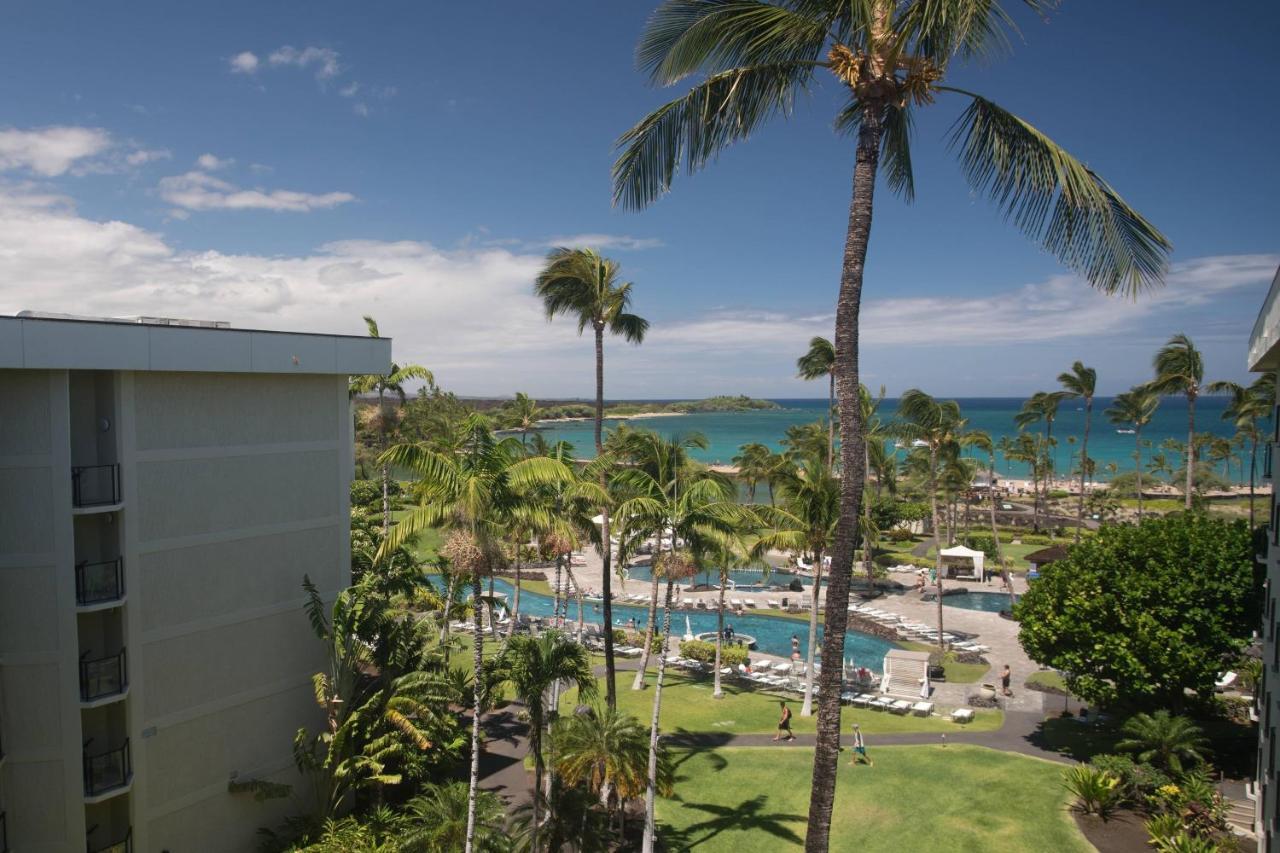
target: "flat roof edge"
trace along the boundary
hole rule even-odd
[[[390,370],[392,339],[265,330],[184,326],[71,319],[0,317],[0,368],[37,369],[86,369],[191,372],[335,374],[340,375],[385,374]]]
[[[1280,367],[1280,268],[1278,268],[1267,295],[1260,310],[1250,337],[1247,360],[1248,370],[1255,372],[1271,370]]]

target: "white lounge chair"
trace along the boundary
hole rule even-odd
[[[911,709],[913,713],[925,717],[931,716],[934,706],[933,702],[921,701],[913,704]]]
[[[899,714],[906,714],[910,712],[912,708],[912,703],[902,700],[894,700],[889,709],[893,712]]]
[[[951,718],[954,722],[961,723],[966,723],[971,722],[974,718],[974,711],[969,708],[956,708],[951,714]]]
[[[774,672],[783,673],[788,673],[792,671],[792,664],[788,662],[778,662],[773,664],[771,668]]]
[[[874,694],[862,693],[854,696],[852,703],[856,707],[868,707],[876,698]]]
[[[758,606],[756,601],[752,599],[745,599],[744,602],[745,607],[751,609],[756,609]]]
[[[737,598],[733,598],[730,602],[732,606],[736,609],[741,608],[742,604],[742,600]]]
[[[766,603],[769,608],[774,609],[781,609],[780,601],[772,599],[768,599]]]
[[[687,608],[692,608],[694,603],[694,599],[687,597],[682,600],[683,606]]]

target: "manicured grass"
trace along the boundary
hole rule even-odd
[[[409,545],[418,560],[431,561],[435,559],[443,542],[443,535],[438,529],[429,528],[419,532],[415,542]],[[393,523],[398,521],[408,514],[408,510],[393,510],[392,517]]]
[[[793,712],[793,729],[797,734],[814,733],[816,717],[800,717],[801,699],[760,689],[753,690],[726,679],[724,686],[725,696],[719,700],[712,697],[713,684],[710,678],[698,679],[679,671],[667,670],[662,697],[661,729],[668,733],[679,731],[742,734],[776,732],[780,699],[786,698]],[[847,729],[856,721],[867,734],[959,731],[962,727],[947,719],[938,717],[901,716],[886,712],[846,707],[842,713],[842,726]],[[637,692],[631,689],[635,671],[618,671],[618,709],[647,723],[651,719],[655,674],[652,669],[646,680],[649,689]],[[1002,711],[980,710],[964,730],[988,731],[998,729],[1003,721]],[[571,691],[562,698],[561,712],[570,713],[577,703],[577,691]],[[597,701],[603,702],[604,683],[600,680]]]
[[[1063,694],[1069,693],[1064,679],[1059,673],[1052,671],[1038,671],[1027,678],[1025,684],[1028,688],[1037,689],[1047,692]]]
[[[925,850],[935,853],[996,853],[1046,850],[1083,853],[1091,849],[1067,813],[1067,796],[1061,785],[1062,766],[1045,761],[971,746],[904,746],[876,748],[873,737],[867,745],[875,766],[850,767],[848,757],[841,758],[832,826],[831,850],[867,853]],[[677,770],[676,798],[659,800],[657,813],[661,831],[671,849],[747,853],[800,849],[803,843],[813,757],[812,749],[783,745],[766,748],[731,748],[674,754]]]

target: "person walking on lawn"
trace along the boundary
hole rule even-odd
[[[773,739],[775,742],[781,739],[784,733],[786,734],[786,740],[791,741],[796,740],[791,728],[792,713],[785,700],[779,703],[781,707],[781,714],[778,726],[778,733]]]

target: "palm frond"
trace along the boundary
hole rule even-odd
[[[913,116],[910,105],[888,104],[885,109],[883,123],[881,165],[887,187],[909,204],[914,200],[914,181],[910,145],[913,128]]]
[[[635,210],[648,206],[668,190],[682,161],[687,172],[696,172],[723,149],[746,138],[771,117],[792,113],[796,91],[807,88],[818,62],[785,61],[744,67],[714,74],[677,99],[652,112],[620,137],[615,146],[622,151],[612,168],[614,204]]]
[[[1156,228],[1131,207],[1103,179],[1030,124],[978,95],[950,87],[939,87],[971,98],[971,103],[953,127],[951,147],[958,148],[962,170],[974,190],[990,195],[1016,226],[1101,291],[1133,295],[1162,282],[1172,245]]]
[[[825,22],[819,15],[760,0],[667,0],[656,9],[647,23],[636,52],[637,65],[658,85],[670,85],[691,74],[700,72],[712,74],[741,66],[819,59],[827,34]]]

